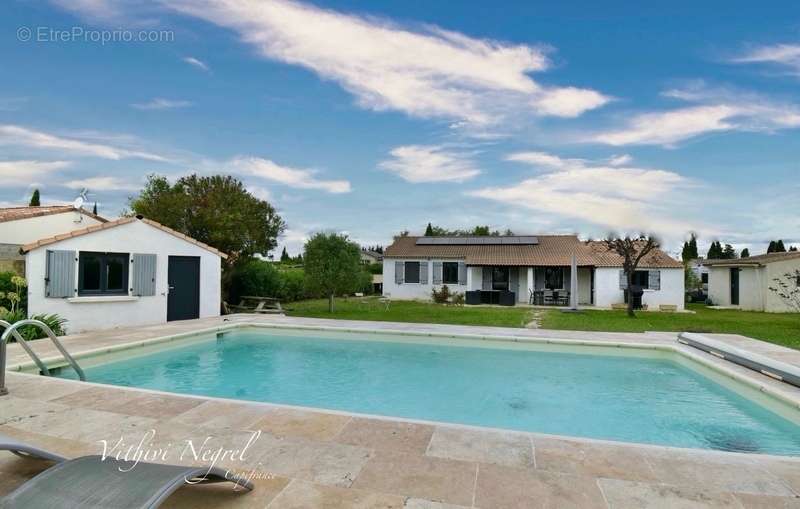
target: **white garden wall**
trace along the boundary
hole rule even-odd
[[[138,325],[165,323],[167,318],[168,272],[168,256],[192,256],[200,258],[200,317],[218,316],[220,312],[221,284],[221,258],[217,254],[140,221],[133,222],[64,240],[32,250],[26,255],[26,277],[28,281],[28,315],[43,313],[56,313],[69,320],[67,326],[69,333],[89,330]],[[156,281],[156,295],[147,297],[113,296],[58,298],[45,298],[46,250],[64,250],[153,254],[157,254]],[[129,279],[134,275],[129,270]],[[76,268],[76,287],[78,273]]]

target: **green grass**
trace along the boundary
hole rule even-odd
[[[636,318],[628,318],[624,311],[608,311],[594,310],[577,313],[563,313],[557,310],[549,310],[544,313],[541,322],[541,328],[566,330],[628,332],[661,331],[684,331],[739,334],[800,350],[800,313],[781,314],[728,310],[715,310],[700,304],[690,304],[687,308],[696,313],[638,312]]]
[[[289,303],[284,306],[289,316],[357,320],[391,321],[402,322],[512,327],[522,327],[532,319],[532,312],[531,308],[505,307],[456,306],[413,301],[392,301],[388,309],[375,298],[362,298],[336,299],[333,313],[328,313],[328,300],[311,300]]]
[[[688,308],[695,313],[638,312],[636,318],[628,318],[624,311],[587,310],[580,313],[564,313],[556,309],[541,311],[541,329],[625,332],[666,331],[680,332],[684,331],[739,334],[800,350],[800,314],[776,314],[729,310],[714,310],[698,304],[691,304]],[[326,300],[312,300],[290,303],[285,306],[289,316],[343,319],[511,327],[522,327],[533,319],[533,310],[529,308],[513,307],[452,306],[413,301],[393,301],[388,310],[375,298],[336,299],[334,313],[328,313]]]

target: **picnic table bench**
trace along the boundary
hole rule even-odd
[[[279,299],[267,297],[251,296],[242,296],[239,305],[226,304],[226,308],[231,312],[236,313],[248,313],[271,314],[282,314],[283,310]]]

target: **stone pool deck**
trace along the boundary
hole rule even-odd
[[[217,464],[254,477],[257,490],[247,495],[223,485],[184,487],[168,500],[167,507],[380,508],[455,509],[466,507],[489,509],[540,507],[562,508],[715,507],[800,507],[800,459],[650,446],[356,415],[123,388],[7,372],[8,396],[0,396],[0,432],[68,456],[102,453],[104,439],[112,445],[120,439],[135,452],[158,454],[156,461],[209,464],[209,457],[198,461],[185,443],[189,439],[197,452],[229,451]],[[562,339],[648,345],[675,345],[675,333],[621,334],[367,322],[234,315],[230,317],[178,322],[151,327],[93,332],[65,337],[64,344],[79,360],[82,352],[235,323],[263,323],[306,326],[509,337],[517,339]],[[6,494],[49,464],[0,452],[0,495]],[[800,352],[738,336],[714,335],[715,339],[792,364],[800,365]],[[792,400],[800,401],[800,390],[691,349],[692,354],[718,364]],[[17,344],[8,347],[9,367],[30,361]],[[33,345],[44,359],[57,354],[49,343],[36,341]],[[240,454],[229,455],[245,447],[258,430],[262,433]]]

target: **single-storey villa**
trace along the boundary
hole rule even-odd
[[[167,321],[219,316],[221,293],[221,261],[227,254],[155,222],[138,216],[121,218],[45,238],[23,245],[21,251],[25,256],[25,271],[28,282],[28,315],[56,313],[66,319],[69,332],[127,326],[163,323]]]
[[[107,222],[106,219],[81,208],[75,208],[70,205],[58,205],[56,206],[33,206],[0,208],[0,271],[14,271],[21,275],[25,274],[24,257],[20,252],[21,246],[43,238]]]
[[[467,294],[470,304],[470,292],[492,295],[495,291],[504,304],[523,303],[568,305],[571,299],[570,288],[577,288],[577,304],[606,308],[625,302],[627,280],[622,269],[622,257],[608,249],[603,242],[581,241],[576,235],[539,235],[535,236],[472,237],[399,237],[385,250],[383,295],[396,299],[430,299],[432,289],[446,284],[453,291]],[[684,265],[657,248],[642,260],[634,276],[634,284],[643,291],[642,304],[655,310],[665,307],[682,311],[684,307]],[[577,267],[573,283],[572,265]]]
[[[756,311],[777,312],[788,312],[793,311],[778,294],[768,288],[776,287],[775,278],[783,278],[785,274],[800,270],[800,252],[781,252],[753,256],[744,258],[704,260],[704,265],[709,269],[708,295],[713,305]],[[789,281],[799,286],[800,281]]]

